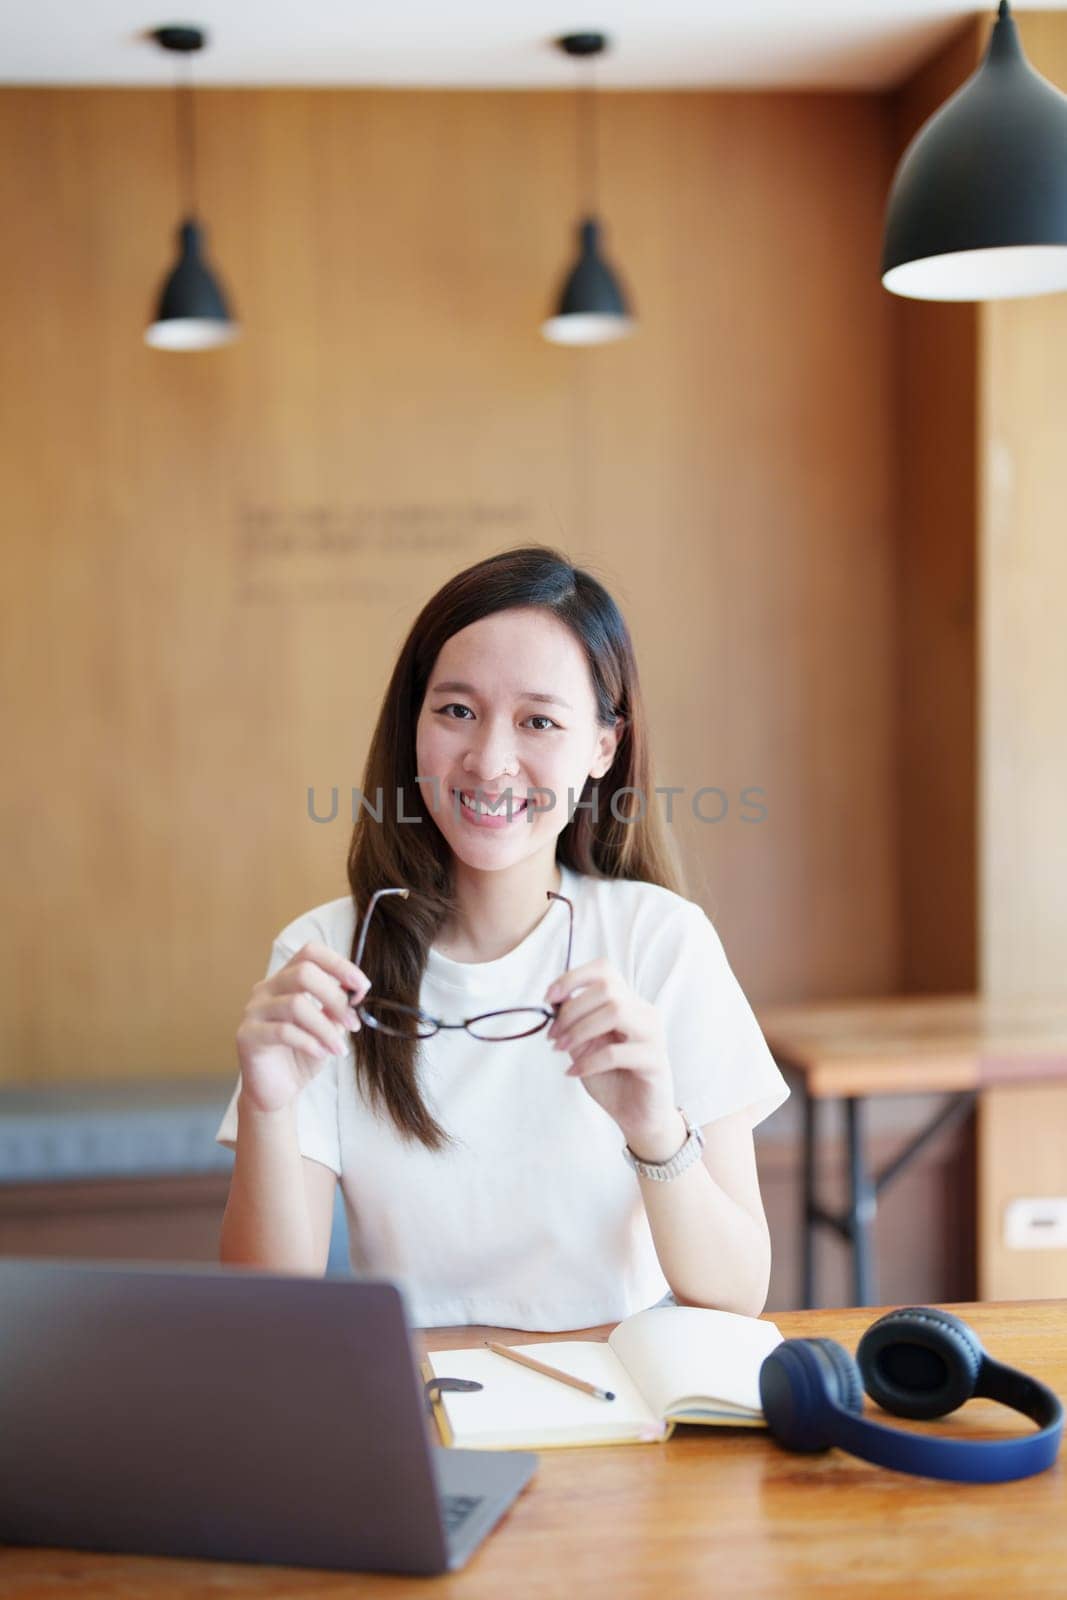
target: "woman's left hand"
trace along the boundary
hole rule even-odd
[[[566,1074],[579,1078],[588,1094],[616,1121],[631,1147],[640,1152],[644,1143],[678,1122],[673,1082],[662,1021],[654,1005],[638,997],[610,963],[599,959],[566,972],[546,993],[546,1004],[562,1003],[547,1034],[554,1046],[572,1057]]]

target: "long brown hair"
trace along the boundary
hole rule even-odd
[[[427,812],[416,777],[416,727],[431,672],[446,640],[472,623],[507,608],[540,607],[566,625],[582,647],[590,669],[601,727],[625,720],[612,765],[600,780],[587,779],[579,800],[588,801],[598,789],[598,814],[579,808],[557,838],[557,859],[581,874],[648,881],[681,893],[682,874],[676,851],[653,804],[652,766],[636,662],[627,626],[613,598],[596,578],[547,546],[510,549],[481,561],[454,576],[423,606],[406,639],[388,685],[367,758],[362,787],[364,803],[355,822],[348,855],[348,878],[358,918],[350,955],[354,960],[360,917],[379,887],[408,887],[410,897],[385,896],[377,903],[362,960],[376,994],[417,1007],[427,954],[437,934],[456,911],[450,847]],[[403,1135],[434,1151],[453,1141],[422,1101],[417,1082],[417,1041],[387,1036],[366,1026],[353,1036],[358,1078],[372,1105],[388,1114]]]

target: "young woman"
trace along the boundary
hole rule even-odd
[[[278,934],[264,981],[255,984],[237,1034],[240,1080],[217,1137],[237,1151],[221,1242],[221,1260],[313,1274],[326,1270],[336,1182],[341,1181],[354,1269],[403,1281],[414,1325],[489,1324],[552,1331],[613,1322],[665,1298],[757,1316],[765,1304],[771,1255],[751,1130],[789,1095],[705,911],[680,895],[676,857],[658,809],[637,670],[626,623],[603,585],[550,548],[508,550],[459,573],[423,606],[399,655],[372,739],[348,861],[349,894],[304,913]]]

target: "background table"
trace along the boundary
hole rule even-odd
[[[777,1063],[802,1089],[803,1137],[801,1220],[802,1306],[811,1307],[815,1299],[814,1240],[817,1226],[832,1227],[852,1247],[853,1303],[863,1307],[878,1299],[872,1237],[878,1197],[933,1137],[970,1114],[977,1096],[999,1086],[1067,1083],[1067,1003],[1041,1000],[997,1001],[978,995],[898,997],[759,1009],[758,1020]],[[865,1149],[863,1112],[869,1096],[948,1093],[951,1098],[878,1174],[871,1173]],[[820,1157],[818,1113],[822,1104],[837,1099],[844,1103],[849,1173],[847,1206],[837,1213],[818,1202],[817,1186]]]
[[[536,1475],[465,1569],[447,1577],[428,1579],[12,1548],[0,1550],[0,1595],[50,1600],[91,1593],[95,1600],[213,1595],[279,1600],[324,1596],[457,1597],[467,1600],[552,1600],[577,1593],[585,1600],[707,1600],[711,1597],[848,1597],[951,1596],[973,1600],[1062,1596],[1067,1563],[1067,1484],[1063,1461],[1036,1477],[1002,1485],[961,1485],[894,1474],[835,1451],[811,1457],[785,1453],[764,1430],[681,1427],[667,1443],[543,1450]],[[950,1306],[970,1323],[993,1355],[1031,1372],[1067,1397],[1067,1301]],[[772,1319],[784,1334],[837,1337],[851,1352],[877,1312],[868,1309],[778,1313]],[[1027,1420],[985,1400],[973,1401],[945,1423],[899,1423],[917,1431],[982,1439],[1031,1427]],[[485,1328],[433,1329],[417,1337],[423,1350],[470,1346],[485,1336],[520,1344],[569,1336]],[[608,1328],[574,1333],[575,1338],[607,1337]]]

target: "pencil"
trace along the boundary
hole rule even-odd
[[[610,1401],[615,1400],[615,1394],[533,1359],[510,1348],[490,1341],[483,1341],[488,1348],[497,1354],[512,1360],[544,1375],[583,1391],[599,1399]]]

